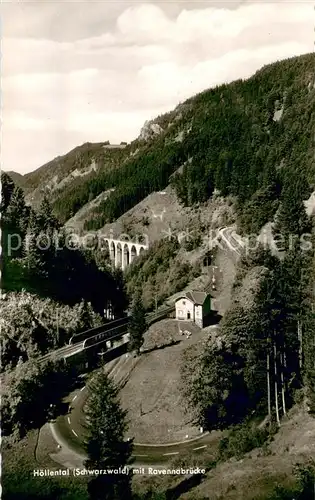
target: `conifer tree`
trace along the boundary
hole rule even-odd
[[[186,368],[183,367],[182,374],[185,384],[183,390],[188,406],[193,410],[195,422],[209,430],[218,429],[222,429],[230,425],[239,423],[246,416],[250,402],[248,398],[248,393],[244,378],[244,359],[240,354],[237,345],[228,343],[224,340],[220,340],[215,343],[208,345],[198,364],[193,369],[193,373],[187,373]],[[186,383],[189,377],[189,384]]]
[[[134,300],[132,308],[130,325],[129,327],[130,337],[129,350],[136,350],[137,354],[140,355],[140,349],[144,341],[144,334],[147,328],[145,316],[145,312],[141,297],[140,292],[137,292]]]
[[[60,228],[60,224],[57,219],[53,213],[52,207],[46,195],[45,195],[42,200],[38,211],[38,219],[41,230],[46,231],[44,230],[51,229],[56,229]]]
[[[127,412],[121,408],[118,398],[118,389],[113,382],[104,371],[100,371],[93,379],[89,386],[89,390],[90,396],[88,401],[87,420],[88,438],[86,448],[88,456],[86,463],[86,467],[90,469],[107,470],[115,471],[120,469],[120,473],[116,473],[100,475],[94,479],[90,481],[88,488],[90,499],[97,500],[110,500],[131,499],[131,474],[128,469],[128,465],[131,461],[132,445],[132,441],[126,440],[127,424]]]
[[[6,212],[6,220],[10,227],[15,229],[23,233],[25,232],[27,226],[28,220],[29,211],[26,206],[24,197],[24,193],[20,187],[16,187],[12,193]]]
[[[115,286],[114,290],[112,290],[111,295],[111,301],[113,305],[113,309],[114,317],[119,317],[124,314],[128,306],[128,300],[126,290],[126,285],[123,273],[120,268],[117,268],[112,271],[112,275]]]
[[[305,187],[307,183],[302,174],[292,173],[290,175],[288,171],[283,188],[280,201],[280,206],[276,218],[276,223],[274,229],[274,235],[281,235],[285,244],[285,249],[292,248],[297,239],[301,238],[303,234],[311,233],[311,225],[310,220],[305,211],[304,200],[307,196],[305,192]]]
[[[47,270],[45,273],[44,264],[43,253],[40,249],[38,245],[40,230],[40,224],[37,215],[35,211],[31,210],[29,221],[28,229],[25,240],[24,244],[24,248],[25,262],[27,266],[28,271],[35,276],[40,277],[47,278]]]
[[[48,276],[53,274],[52,271],[54,267],[55,255],[55,240],[56,232],[61,226],[53,214],[52,208],[46,196],[42,200],[38,213],[32,210],[30,214],[29,223],[26,239],[25,250],[27,267],[35,279],[46,280]],[[46,282],[45,289],[50,285]]]
[[[311,291],[313,278],[313,259],[305,244],[307,234],[310,238],[306,241],[311,244],[310,249],[314,243],[311,220],[306,213],[303,200],[308,196],[305,191],[306,181],[302,175],[287,175],[283,192],[282,201],[276,222],[275,232],[281,233],[285,242],[285,254],[281,265],[282,275],[278,282],[278,287],[282,282],[282,290],[283,306],[282,311],[285,318],[282,340],[282,351],[280,358],[282,362],[284,374],[289,382],[283,381],[285,388],[285,397],[291,396],[286,387],[294,388],[301,387],[303,380],[306,384],[309,394],[315,393],[311,387],[314,382],[314,377],[312,370],[313,363],[308,356],[314,356],[314,346],[312,302],[314,298]],[[311,400],[315,399],[311,395]]]
[[[80,305],[80,309],[79,316],[80,314],[79,321],[79,328],[83,330],[83,329],[87,329],[91,326],[93,321],[92,317],[93,311],[91,304],[83,300]]]
[[[304,259],[302,273],[302,277],[300,285],[300,293],[301,307],[299,313],[299,325],[300,357],[300,363],[302,366],[302,374],[308,406],[311,413],[315,414],[315,365],[314,361],[315,357],[315,306],[314,263],[314,256],[309,254],[307,258],[304,254]],[[314,237],[313,239],[313,249],[314,247]]]
[[[9,195],[9,201],[4,200],[4,205],[6,205],[5,211],[3,211],[2,220],[2,226],[3,236],[2,240],[4,255],[8,255],[10,253],[9,258],[17,258],[21,257],[23,250],[23,243],[25,236],[28,223],[29,213],[29,208],[25,206],[24,194],[21,188],[15,187],[12,191],[10,183],[10,194],[6,193],[7,199]],[[9,242],[11,242],[10,249],[8,248]],[[2,192],[2,196],[6,194]]]
[[[14,182],[13,181],[9,175],[5,172],[1,172],[1,204],[0,206],[2,215],[6,210],[10,202],[11,197],[15,188]]]

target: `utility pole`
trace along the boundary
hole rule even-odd
[[[275,378],[274,382],[275,390],[275,401],[276,417],[277,423],[280,428],[279,408],[278,403],[278,387],[277,376],[278,378],[277,369],[277,358],[276,339],[274,334],[274,374]]]
[[[270,355],[268,350],[267,357],[267,388],[268,406],[268,417],[271,418],[271,399],[270,380]]]
[[[154,287],[154,292],[155,308],[155,312],[157,312],[157,307],[158,309],[157,302],[158,304],[157,293],[157,287],[155,282]]]
[[[280,353],[281,367],[280,365],[281,372],[280,377],[281,375],[281,388],[282,400],[283,412],[285,416],[286,414],[286,408],[285,393],[284,374],[283,372],[285,364],[285,355],[284,353]]]
[[[302,366],[303,348],[303,343],[302,330],[302,326],[300,320],[298,320],[297,328],[298,330],[298,334],[299,352],[299,367],[301,370]]]
[[[56,315],[56,320],[57,328],[56,335],[57,347],[59,344],[59,321],[58,310],[57,308]]]
[[[218,266],[211,266],[211,271],[212,279],[211,277],[212,286],[212,290],[216,290],[216,284],[215,269],[218,269]]]

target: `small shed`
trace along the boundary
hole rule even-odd
[[[210,316],[211,310],[211,295],[205,292],[201,291],[189,291],[176,299],[175,303],[176,319],[179,320],[194,321],[199,327],[203,328],[205,324],[205,319]]]

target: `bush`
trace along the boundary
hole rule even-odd
[[[71,306],[61,304],[48,298],[42,298],[26,292],[18,293],[13,292],[7,294],[5,300],[0,301],[0,308],[2,343],[2,368],[7,370],[16,366],[19,361],[27,361],[37,356],[42,355],[67,343],[72,335],[81,330],[100,325],[102,321],[101,317],[95,312],[90,304],[83,302]]]
[[[225,460],[232,457],[240,458],[250,451],[255,448],[260,448],[267,440],[270,434],[266,429],[259,429],[252,424],[246,422],[244,423],[233,427],[228,436],[222,439],[221,440],[219,446],[219,455],[221,459]]]
[[[315,478],[315,463],[312,459],[308,464],[301,465],[297,464],[294,472],[296,480],[296,484],[291,487],[285,487],[281,485],[277,485],[272,493],[266,497],[265,497],[260,500],[292,500],[296,499],[303,500],[310,500],[314,498]]]
[[[196,234],[191,237],[187,239],[185,239],[183,245],[185,250],[189,252],[194,250],[200,246],[202,242],[202,239],[200,234]]]
[[[4,379],[5,385],[2,396],[3,403],[2,420],[2,433],[5,435],[15,434],[19,438],[23,437],[31,428],[39,428],[52,417],[52,413],[62,406],[62,398],[69,393],[74,386],[77,380],[77,371],[69,366],[65,365],[63,361],[49,361],[40,363],[33,360],[25,363],[19,363],[13,372],[6,374]]]

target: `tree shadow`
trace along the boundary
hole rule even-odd
[[[68,414],[69,408],[69,403],[61,401],[57,406],[56,409],[56,414],[57,416],[61,415],[65,416],[64,415]]]
[[[175,500],[179,498],[185,493],[198,486],[202,481],[205,476],[204,474],[195,474],[187,478],[182,481],[177,485],[174,487],[167,490],[165,496],[166,500]]]
[[[212,311],[211,314],[210,314],[204,318],[203,326],[204,328],[208,326],[219,324],[222,318],[222,314],[221,316],[217,311]]]
[[[172,346],[177,345],[182,341],[180,340],[175,340],[167,344],[164,344],[160,346],[155,346],[151,348],[147,349],[141,350],[141,354],[147,354],[157,350],[162,350]]]

